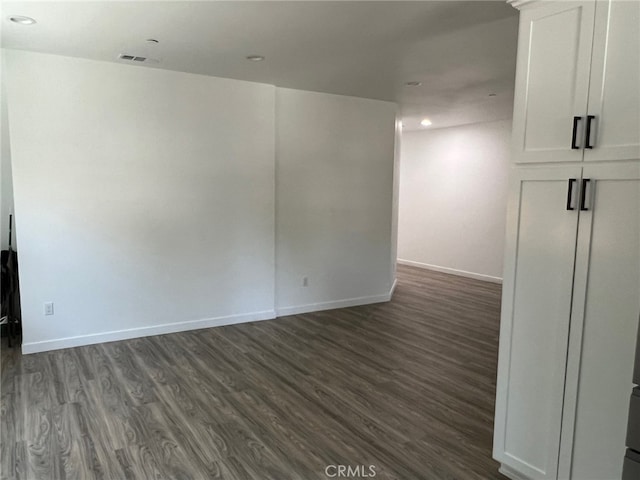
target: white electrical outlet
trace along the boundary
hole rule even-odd
[[[305,275],[302,279],[302,284],[304,287],[308,287],[308,277],[306,276]]]
[[[44,305],[44,315],[53,315],[54,313],[54,306],[53,302],[45,302]]]

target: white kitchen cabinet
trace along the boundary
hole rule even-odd
[[[513,123],[513,154],[515,163],[542,163],[623,160],[640,158],[640,2],[633,0],[537,1],[511,0],[512,5],[521,7]]]
[[[501,463],[501,471],[513,479],[617,480],[621,475],[638,318],[640,311],[640,161],[613,164],[557,167],[516,167],[513,171],[507,223],[507,237],[503,291],[493,457]]]
[[[513,166],[507,225],[493,455],[505,476],[515,480],[620,480],[625,452],[626,428],[640,306],[640,1],[616,0],[556,1],[513,0],[511,4],[521,9],[513,125]]]

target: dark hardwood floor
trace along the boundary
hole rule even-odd
[[[330,465],[361,466],[353,478],[432,480],[500,479],[491,451],[499,318],[500,289],[498,285],[407,267],[399,267],[397,292],[389,303],[292,316],[269,321],[130,340],[23,356],[15,349],[2,348],[1,479],[116,479],[240,479],[309,480],[330,478],[324,470]],[[337,468],[329,467],[328,474],[338,474]]]

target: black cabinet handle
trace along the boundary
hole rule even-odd
[[[571,211],[576,209],[572,206],[573,196],[573,186],[576,182],[578,180],[574,178],[570,178],[568,181],[568,190],[567,199],[566,210],[567,210]]]
[[[581,191],[580,204],[580,210],[583,211],[588,211],[589,209],[586,205],[586,201],[587,185],[589,184],[590,180],[589,178],[583,178],[582,181]]]
[[[586,130],[585,137],[585,149],[591,149],[594,147],[590,144],[591,128],[592,120],[596,118],[592,115],[588,115],[587,118]]]
[[[579,149],[580,147],[576,144],[577,136],[577,129],[578,123],[581,119],[583,117],[578,116],[574,116],[573,119],[572,139],[571,144],[571,149]]]

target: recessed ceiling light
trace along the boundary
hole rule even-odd
[[[16,16],[11,16],[7,18],[12,22],[15,23],[22,25],[31,25],[36,23],[36,20],[30,17],[25,16],[15,15]]]
[[[247,58],[245,59],[256,62],[265,60],[265,57],[261,55],[250,55],[245,57]]]
[[[422,82],[416,81],[409,81],[404,83],[406,84],[404,85],[409,86],[421,86],[422,84]]]
[[[423,126],[428,126],[432,125],[432,123],[429,119],[425,118],[419,123]]]

